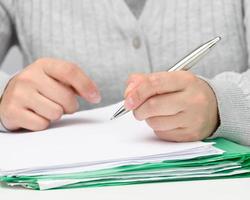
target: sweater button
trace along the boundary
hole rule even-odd
[[[137,35],[133,40],[133,46],[135,49],[139,49],[141,46],[141,40]]]

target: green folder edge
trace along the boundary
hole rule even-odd
[[[131,171],[136,172],[145,170],[170,169],[177,167],[195,167],[212,165],[221,164],[231,161],[237,162],[241,165],[242,169],[246,169],[250,170],[250,147],[244,146],[222,138],[217,138],[210,140],[206,140],[206,142],[215,142],[214,146],[225,151],[222,155],[214,156],[209,156],[201,157],[193,159],[173,161],[165,161],[158,163],[148,163],[137,165],[130,165],[101,170],[85,172],[76,173],[51,175],[33,176],[6,176],[0,177],[0,182],[7,183],[16,183],[25,184],[26,187],[31,189],[38,190],[40,189],[37,180],[49,180],[72,179],[81,179],[93,177],[98,177],[110,175],[115,174],[120,174]],[[183,178],[179,179],[166,180],[146,181],[132,181],[124,183],[118,180],[110,179],[111,180],[91,181],[82,183],[82,182],[66,185],[62,187],[56,188],[52,189],[65,189],[74,188],[93,187],[116,186],[147,183],[160,182],[184,181],[203,180],[217,179],[240,178],[245,178],[250,177],[250,173],[245,173],[237,175],[232,175],[228,176],[226,174],[234,170],[226,170],[224,176],[216,177]]]

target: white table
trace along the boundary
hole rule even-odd
[[[35,191],[20,189],[12,189],[0,187],[0,199],[3,200],[38,200],[55,199],[62,200],[66,199],[79,200],[77,199],[86,200],[95,200],[99,199],[106,200],[136,200],[140,199],[145,200],[176,200],[174,199],[197,200],[250,200],[250,177],[245,179],[212,180],[206,181],[200,181],[178,182],[166,183],[148,184],[136,185],[113,187],[94,188],[82,189],[59,190],[49,191]]]

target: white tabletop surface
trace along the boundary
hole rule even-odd
[[[89,199],[94,200],[100,199],[105,200],[132,200],[136,199],[149,200],[162,200],[160,199],[168,200],[183,199],[190,200],[188,199],[196,200],[200,199],[205,200],[250,200],[250,178],[243,179],[212,180],[206,181],[199,181],[179,182],[133,185],[127,186],[105,187],[99,188],[77,189],[42,191],[34,191],[22,189],[12,189],[1,186],[0,189],[0,199],[5,200],[19,199],[23,200],[57,199],[61,200],[68,199],[76,200],[80,199],[89,200]]]

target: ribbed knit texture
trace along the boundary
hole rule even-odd
[[[102,106],[122,100],[126,80],[129,74],[136,72],[146,72],[166,70],[191,50],[206,41],[220,34],[222,40],[215,49],[202,60],[193,71],[206,78],[216,94],[219,106],[221,125],[215,135],[225,137],[246,144],[250,144],[250,73],[246,72],[249,68],[248,52],[250,51],[250,1],[244,0],[147,0],[141,12],[131,11],[124,0],[76,0],[72,1],[66,0],[0,0],[0,61],[2,61],[11,45],[18,43],[24,55],[24,67],[41,57],[53,57],[68,60],[76,63],[91,77],[96,81],[102,92],[103,100],[98,106]],[[88,109],[94,107],[81,100],[81,109]],[[138,46],[138,37],[141,44],[139,48],[135,48],[134,45]],[[1,88],[5,87],[6,80],[2,82]]]

